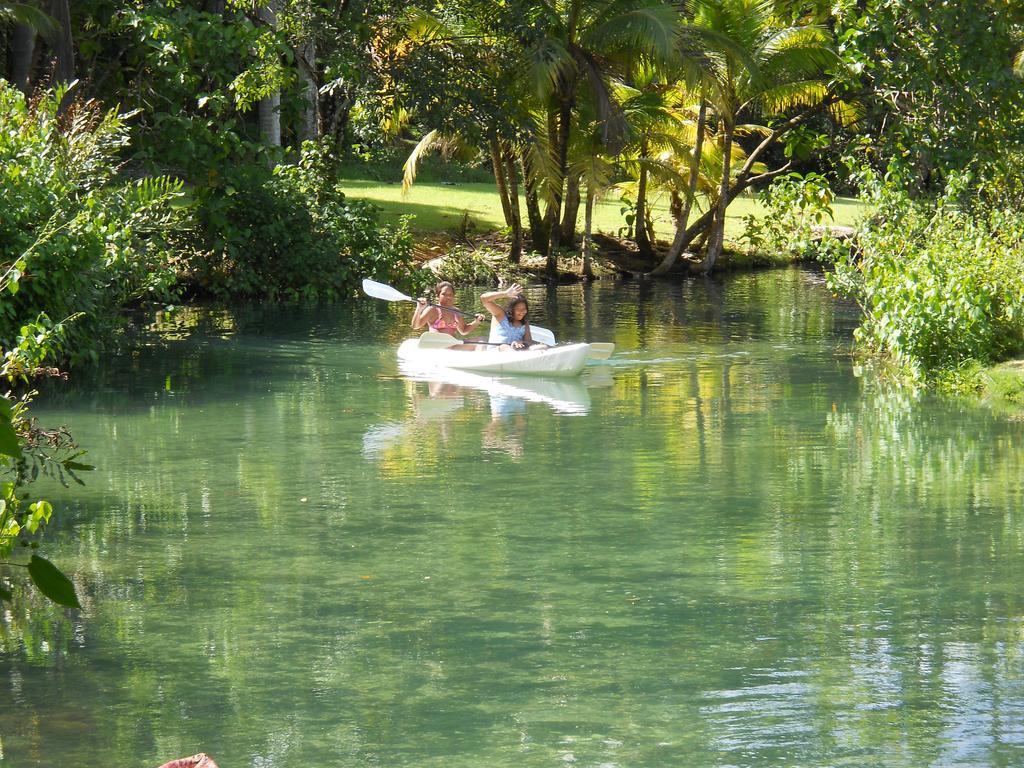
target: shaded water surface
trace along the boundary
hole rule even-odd
[[[152,765],[203,749],[227,768],[345,766],[1024,766],[1024,519],[1024,448],[1020,423],[966,403],[914,395],[857,375],[847,351],[856,313],[830,297],[817,273],[795,269],[671,285],[606,284],[531,291],[536,318],[565,338],[612,340],[620,347],[609,366],[591,367],[579,382],[429,378],[398,370],[393,347],[406,334],[409,308],[374,302],[312,311],[214,312],[168,319],[105,370],[45,397],[38,410],[45,423],[67,423],[98,466],[83,489],[44,488],[62,514],[45,541],[46,553],[73,575],[86,608],[68,613],[24,599],[0,621],[0,766]]]

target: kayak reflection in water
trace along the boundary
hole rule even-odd
[[[520,350],[530,348],[543,350],[547,346],[533,341],[531,337],[528,315],[529,307],[521,288],[518,284],[512,284],[507,289],[481,294],[481,301],[497,322],[498,326],[498,340],[502,345],[498,348]],[[500,306],[496,301],[504,297],[509,300],[505,307]]]
[[[431,306],[426,298],[419,298],[410,324],[412,329],[418,330],[427,325],[431,331],[453,335],[465,335],[482,322],[486,316],[478,313],[470,322],[466,322],[464,313],[454,305],[455,288],[449,281],[441,281],[435,286],[437,306]],[[456,345],[448,349],[476,349],[471,345]]]

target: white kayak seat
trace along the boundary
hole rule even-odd
[[[530,327],[533,341],[542,343],[552,347],[556,345],[555,337],[552,331],[543,327],[531,324]],[[502,338],[500,332],[500,328],[496,319],[492,316],[491,321],[488,342],[501,342]]]

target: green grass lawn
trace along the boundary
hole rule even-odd
[[[403,215],[413,215],[412,230],[421,233],[454,231],[468,211],[472,232],[482,233],[504,228],[504,220],[495,186],[487,183],[460,183],[454,184],[418,183],[403,197],[400,183],[362,180],[345,180],[341,185],[351,197],[372,201],[383,209],[385,221],[394,221]],[[622,205],[617,198],[610,196],[596,204],[594,218],[595,230],[616,235],[624,225]],[[743,220],[747,215],[760,213],[763,209],[754,197],[741,196],[728,208],[727,235],[736,240],[743,232]],[[851,226],[868,210],[866,205],[854,198],[838,198],[834,204],[835,224]],[[659,237],[670,240],[674,231],[665,196],[654,201],[655,227]],[[581,205],[579,222],[581,228],[583,213]],[[525,201],[522,208],[525,225]]]

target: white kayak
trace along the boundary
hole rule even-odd
[[[420,338],[411,338],[403,342],[398,349],[398,356],[401,360],[421,366],[475,371],[487,373],[518,374],[553,376],[578,376],[584,367],[592,345],[585,343],[559,346],[536,350],[500,350],[496,347],[470,351],[422,345]]]
[[[450,368],[427,367],[403,360],[399,366],[399,372],[408,380],[452,385],[463,391],[472,389],[486,393],[491,398],[492,416],[501,415],[494,412],[496,403],[513,400],[546,404],[555,412],[567,415],[583,415],[589,411],[590,399],[587,388],[579,377],[503,376]]]

